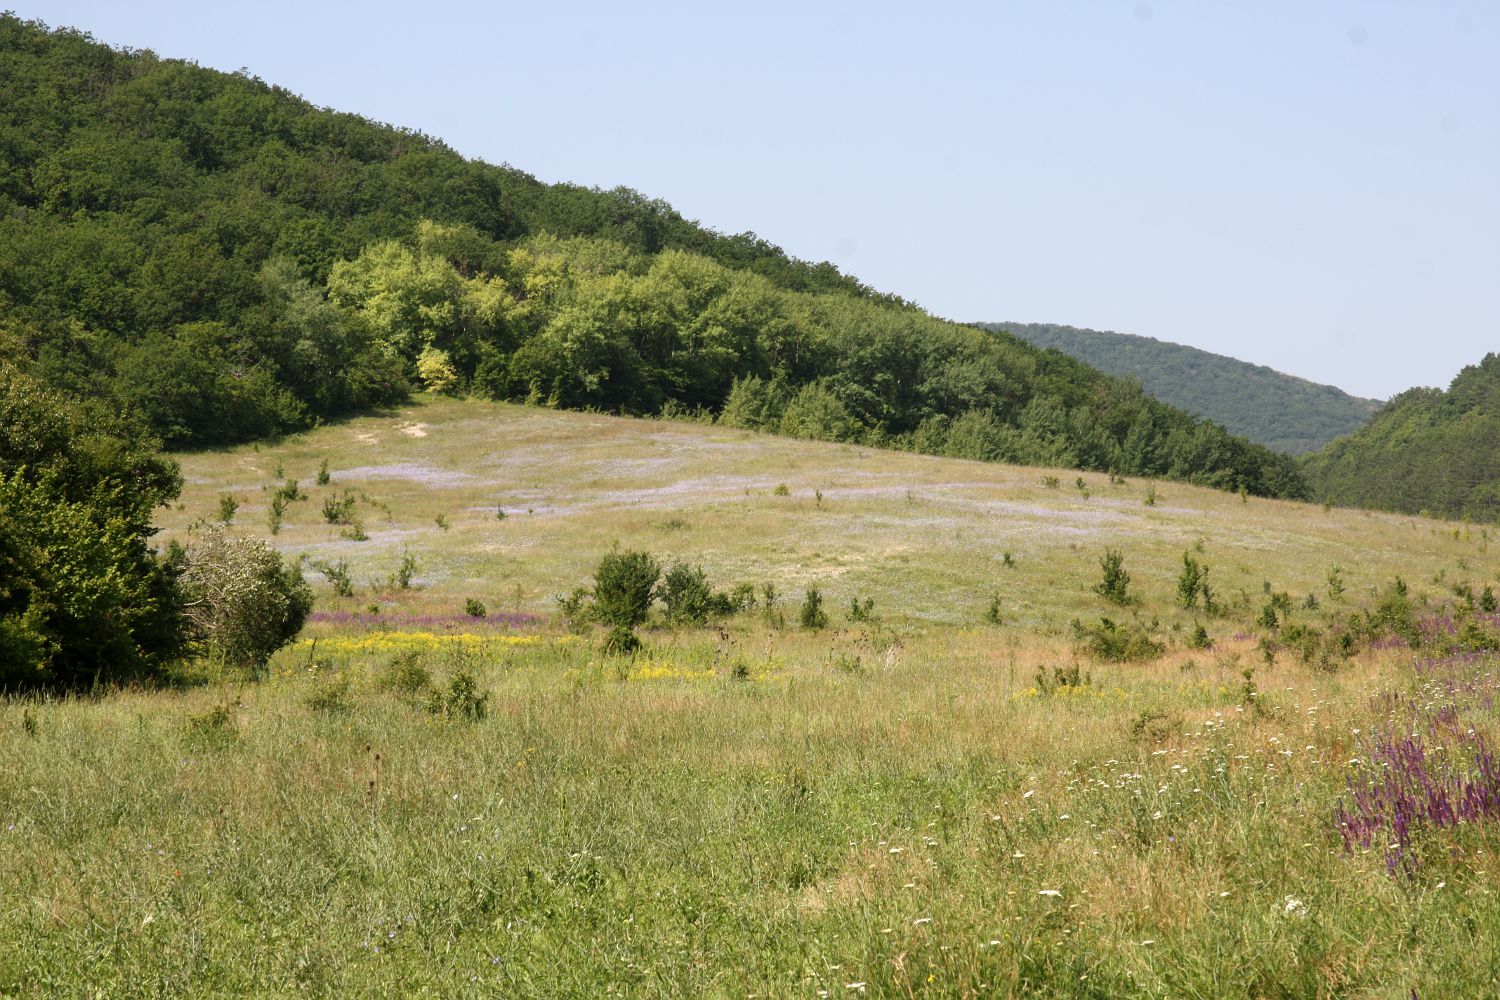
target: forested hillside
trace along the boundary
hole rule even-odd
[[[1500,520],[1500,355],[1490,353],[1477,365],[1464,368],[1447,389],[1415,388],[1397,396],[1362,429],[1305,458],[1303,468],[1316,495],[1334,503],[1493,521]]]
[[[1048,324],[992,323],[982,325],[991,330],[1003,330],[1039,347],[1056,349],[1114,376],[1137,376],[1148,393],[1172,405],[1222,424],[1230,432],[1289,455],[1315,451],[1338,436],[1352,432],[1364,424],[1380,405],[1378,401],[1355,397],[1335,387],[1318,384],[1265,367],[1183,345],[1147,337]]]
[[[1294,463],[1150,398],[1137,386],[1013,339],[934,319],[896,298],[877,294],[829,265],[798,262],[752,234],[721,236],[636,193],[544,184],[517,170],[466,160],[433,138],[318,108],[257,79],[107,47],[83,34],[0,18],[0,359],[76,396],[100,399],[143,421],[170,446],[223,444],[305,428],[325,418],[399,400],[413,388],[637,414],[674,411],[800,436],[864,442],[960,456],[1165,476],[1270,495],[1299,496],[1305,491]]]

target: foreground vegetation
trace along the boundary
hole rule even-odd
[[[1380,406],[1379,401],[1355,397],[1335,387],[1317,384],[1258,365],[1180,344],[1161,341],[1148,337],[1050,324],[986,323],[985,328],[1009,333],[1039,347],[1055,349],[1109,374],[1138,377],[1147,392],[1171,405],[1216,422],[1244,438],[1290,455],[1319,451],[1333,439],[1358,430]]]
[[[319,601],[299,641],[275,654],[264,677],[194,666],[175,686],[0,701],[0,995],[885,996],[1482,996],[1497,990],[1495,691],[1500,561],[1487,530],[1171,486],[793,441],[718,428],[436,399],[266,446],[184,456],[182,501],[162,515],[163,539],[194,540],[210,520],[303,557]],[[642,644],[632,656],[605,653],[609,621],[629,622]],[[710,588],[701,626],[685,610],[697,567]],[[637,615],[640,580],[660,596]]]

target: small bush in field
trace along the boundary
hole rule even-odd
[[[265,665],[271,654],[292,639],[301,628],[312,606],[312,594],[297,564],[286,564],[280,554],[258,539],[232,538],[215,526],[188,546],[180,578],[186,599],[186,616],[209,650],[233,665],[257,669]]]
[[[342,597],[353,597],[353,585],[347,560],[340,559],[331,563],[323,561],[313,561],[310,565],[328,580],[336,595]]]
[[[1118,623],[1102,616],[1097,624],[1086,624],[1077,619],[1072,620],[1072,628],[1076,639],[1091,653],[1100,659],[1113,662],[1127,662],[1148,660],[1160,655],[1165,649],[1164,644],[1154,638],[1149,630],[1138,622],[1128,623]]]
[[[431,675],[422,662],[421,653],[410,651],[397,656],[378,674],[378,685],[383,689],[394,692],[404,697],[414,697],[431,688]]]
[[[328,486],[331,482],[331,476],[327,459],[323,459],[321,463],[316,478],[316,482],[318,486]]]
[[[416,558],[408,551],[403,551],[402,558],[396,570],[388,581],[389,588],[393,590],[410,590],[418,565]]]
[[[488,613],[486,605],[480,600],[473,598],[468,598],[465,603],[464,610],[466,615],[476,618],[482,618],[486,617]]]
[[[1183,552],[1183,567],[1177,583],[1177,602],[1181,607],[1188,608],[1195,607],[1201,597],[1209,593],[1206,581],[1209,568],[1195,559],[1190,552]]]
[[[817,587],[811,587],[806,592],[804,600],[799,611],[799,621],[803,628],[814,630],[820,630],[826,627],[828,623],[827,615],[823,608],[823,598]]]
[[[1195,628],[1187,643],[1190,648],[1201,650],[1205,650],[1211,648],[1213,644],[1212,640],[1204,626],[1200,623],[1195,623]]]
[[[645,622],[661,573],[660,566],[650,554],[638,551],[611,551],[603,557],[595,570],[592,607],[595,619],[609,626],[631,630]]]
[[[1102,575],[1100,582],[1093,587],[1094,592],[1112,603],[1123,605],[1130,603],[1128,588],[1131,578],[1127,571],[1123,569],[1123,555],[1115,550],[1108,548],[1100,560]]]
[[[226,525],[231,523],[239,507],[239,499],[228,493],[219,495],[218,502],[218,518],[220,522]]]
[[[854,622],[867,622],[873,620],[873,599],[867,597],[862,601],[858,598],[851,598],[851,604],[849,612],[849,621]]]
[[[1000,595],[997,592],[992,595],[987,609],[984,616],[987,623],[993,626],[998,626],[1002,624],[1002,607]]]
[[[326,523],[336,525],[349,525],[354,524],[356,499],[354,492],[346,489],[340,494],[330,496],[324,499],[322,510]]]
[[[434,691],[428,700],[428,712],[446,719],[474,722],[482,721],[487,715],[488,694],[480,691],[477,681],[469,671],[459,669],[453,674],[445,691]]]
[[[729,599],[713,592],[701,567],[693,567],[683,563],[676,563],[667,571],[658,590],[658,595],[665,606],[668,620],[675,624],[702,624],[712,617],[730,613]]]
[[[1048,695],[1059,693],[1067,694],[1069,689],[1075,690],[1091,684],[1091,674],[1081,673],[1077,663],[1063,667],[1053,666],[1049,674],[1046,668],[1039,668],[1033,680],[1039,694]]]

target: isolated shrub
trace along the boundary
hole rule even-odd
[[[431,675],[422,661],[422,653],[415,651],[409,651],[398,655],[377,674],[377,683],[380,688],[393,692],[405,698],[414,697],[431,688]]]
[[[329,496],[325,498],[322,507],[323,516],[328,524],[337,525],[349,525],[354,523],[356,503],[356,497],[352,490],[345,489],[342,493]]]
[[[1107,548],[1105,553],[1100,559],[1102,574],[1100,582],[1093,588],[1094,592],[1112,603],[1124,605],[1130,602],[1128,588],[1131,577],[1123,568],[1123,555],[1115,550]]]
[[[331,482],[331,476],[327,459],[323,459],[321,463],[316,478],[316,482],[318,486],[328,486]]]
[[[587,631],[589,623],[594,620],[591,601],[592,595],[588,589],[580,587],[566,595],[557,595],[556,600],[565,623],[570,630],[579,633]]]
[[[1495,613],[1497,610],[1497,598],[1493,586],[1487,584],[1480,595],[1478,605],[1480,610],[1486,613]]]
[[[1213,644],[1212,640],[1204,626],[1200,623],[1195,623],[1195,627],[1187,643],[1190,648],[1201,650],[1205,650],[1211,648]]]
[[[616,550],[608,553],[602,558],[594,573],[593,610],[595,619],[613,628],[632,629],[645,622],[661,572],[659,563],[646,552]]]
[[[1118,623],[1102,616],[1097,624],[1086,624],[1076,619],[1071,623],[1075,637],[1093,655],[1103,660],[1115,662],[1142,661],[1152,659],[1164,652],[1166,646],[1154,638],[1149,630],[1138,622]]]
[[[799,611],[799,621],[802,627],[811,630],[820,630],[826,627],[828,623],[827,613],[823,609],[823,598],[817,587],[811,587],[806,592],[804,600]]]
[[[682,563],[676,563],[666,572],[658,592],[666,610],[668,620],[676,624],[701,624],[716,614],[728,611],[727,600],[721,599],[717,601],[701,567],[692,567]]]
[[[1183,567],[1177,583],[1177,602],[1181,607],[1190,608],[1196,606],[1201,595],[1207,590],[1206,583],[1208,567],[1200,563],[1188,552],[1183,553]]]
[[[1091,674],[1081,672],[1079,666],[1075,663],[1065,667],[1053,666],[1049,672],[1045,667],[1038,668],[1034,681],[1038,693],[1046,697],[1055,694],[1066,694],[1092,684]]]
[[[465,601],[464,611],[466,615],[476,618],[484,618],[488,614],[486,605],[480,600],[474,598],[470,598]]]
[[[337,596],[344,597],[353,597],[353,583],[347,560],[341,558],[333,562],[314,561],[309,564],[327,579]]]
[[[388,588],[392,590],[410,590],[419,564],[415,557],[410,551],[403,551],[402,557],[395,571],[388,580]]]
[[[873,609],[874,603],[872,598],[866,598],[862,601],[857,597],[851,599],[849,618],[850,622],[867,622],[873,620]]]
[[[239,507],[239,500],[232,495],[227,493],[219,495],[218,502],[218,518],[220,522],[227,525],[231,523]]]
[[[1366,613],[1366,629],[1372,637],[1387,635],[1398,637],[1414,648],[1421,645],[1421,634],[1416,622],[1407,586],[1401,578],[1397,577],[1382,594],[1375,608]]]
[[[988,606],[985,613],[985,621],[992,626],[998,626],[1002,624],[1002,605],[1000,596],[997,592],[992,595]]]
[[[428,712],[448,719],[473,722],[483,721],[487,714],[488,694],[480,691],[476,678],[468,671],[459,669],[451,676],[446,690],[433,692],[428,703]]]
[[[313,596],[297,565],[285,563],[280,554],[258,539],[229,537],[220,527],[209,527],[187,549],[181,574],[186,613],[198,637],[211,652],[230,664],[254,669],[264,666],[271,654],[291,640],[300,630],[312,606]]]

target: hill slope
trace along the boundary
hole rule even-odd
[[[1193,414],[1216,421],[1235,434],[1284,453],[1298,454],[1317,450],[1336,437],[1355,431],[1377,410],[1380,402],[1352,396],[1333,386],[1318,384],[1265,367],[1183,345],[1141,336],[1047,324],[988,323],[981,326],[1010,333],[1038,347],[1055,349],[1115,376],[1135,375],[1151,395]]]
[[[1490,353],[1478,364],[1464,368],[1447,389],[1416,388],[1395,397],[1363,428],[1304,459],[1303,467],[1317,495],[1331,502],[1490,521],[1500,520],[1500,355]]]
[[[410,387],[628,413],[686,410],[788,434],[960,455],[1177,478],[1270,495],[1300,495],[1304,488],[1293,463],[1149,398],[1131,385],[1011,338],[940,321],[820,264],[797,262],[752,234],[716,234],[635,193],[543,184],[514,169],[465,160],[432,138],[317,108],[258,80],[101,45],[85,36],[0,17],[0,355],[74,395],[100,397],[147,422],[171,446],[222,444],[279,434],[404,398]]]
[[[1052,469],[1062,483],[1049,487],[1043,470],[790,439],[680,421],[629,419],[427,395],[391,415],[359,418],[269,444],[180,456],[185,483],[180,508],[162,512],[159,522],[170,540],[200,518],[215,518],[221,495],[237,497],[236,529],[264,533],[271,491],[286,478],[296,479],[310,498],[290,505],[274,544],[319,561],[346,559],[359,588],[390,573],[406,550],[418,557],[420,590],[404,597],[426,611],[455,611],[469,595],[506,610],[552,613],[555,596],[585,582],[594,560],[616,542],[702,563],[719,582],[771,580],[789,594],[816,583],[838,603],[868,593],[892,616],[951,623],[973,622],[994,589],[1003,592],[1012,623],[1054,633],[1099,605],[1087,585],[1098,575],[1097,556],[1107,545],[1126,551],[1137,587],[1167,607],[1152,610],[1167,622],[1192,623],[1193,613],[1170,607],[1183,552],[1203,540],[1222,602],[1258,610],[1264,579],[1302,594],[1323,589],[1330,566],[1344,566],[1351,594],[1399,575],[1414,576],[1465,547],[1423,520],[1252,498],[1184,485],[1159,484],[1154,505],[1146,505],[1150,482],[1086,474],[1082,493],[1070,473]],[[356,497],[355,514],[370,539],[354,540],[321,514],[324,501],[349,491]],[[364,608],[365,596],[343,601],[320,592],[320,607]],[[314,487],[314,473],[326,460],[332,482]]]

